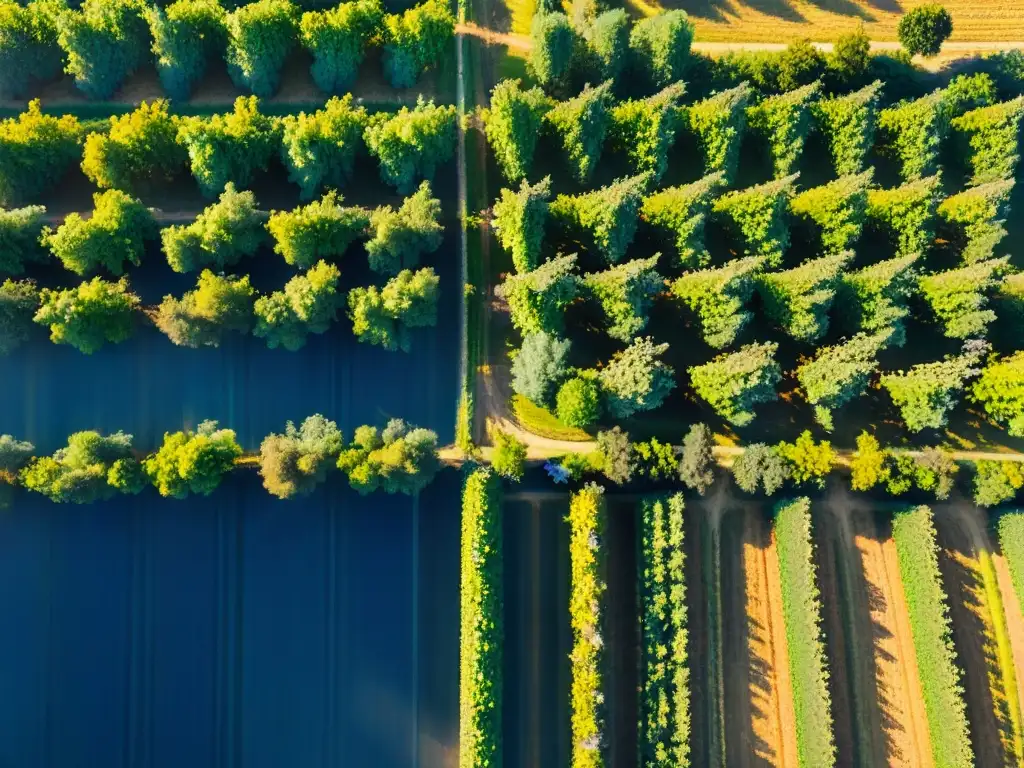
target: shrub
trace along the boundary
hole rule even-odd
[[[495,472],[508,479],[517,482],[521,481],[525,472],[525,464],[527,456],[527,445],[510,434],[499,430],[494,430],[493,437],[495,445],[492,455],[492,466]]]
[[[551,107],[551,102],[540,88],[522,89],[520,80],[503,80],[494,86],[491,93],[490,108],[486,115],[485,132],[489,145],[502,172],[509,181],[525,180],[533,164],[535,148],[546,113]]]
[[[746,255],[763,256],[768,266],[778,267],[789,244],[789,229],[786,215],[797,174],[741,190],[730,192],[715,200],[712,210],[743,243],[743,251]]]
[[[146,59],[150,43],[145,15],[147,7],[143,0],[84,0],[79,11],[64,10],[56,16],[59,46],[67,55],[65,71],[74,77],[76,87],[90,99],[103,100],[109,99],[123,83]]]
[[[402,15],[390,14],[384,18],[384,71],[393,88],[413,87],[421,74],[429,68],[438,64],[454,36],[455,19],[444,0],[428,0],[406,10]]]
[[[513,325],[524,335],[539,332],[559,333],[564,327],[564,309],[575,299],[579,283],[573,272],[577,257],[573,254],[556,257],[541,265],[536,269],[520,275],[508,275],[496,293],[508,302]]]
[[[204,209],[191,224],[168,226],[161,231],[163,250],[173,271],[183,273],[207,267],[221,271],[236,264],[244,257],[252,257],[266,241],[265,214],[257,208],[255,197],[251,191],[238,192],[229,182],[217,202]]]
[[[356,429],[353,441],[340,455],[337,466],[348,476],[350,486],[362,495],[382,490],[389,494],[416,495],[433,480],[440,468],[437,452],[438,440],[436,433],[429,430],[410,426],[400,419],[391,419],[380,435],[375,427],[363,426]]]
[[[439,278],[430,267],[415,272],[403,270],[380,290],[375,287],[353,289],[348,296],[349,316],[353,323],[353,331],[359,341],[382,346],[387,349],[409,351],[411,344],[410,328],[436,326]]]
[[[342,207],[343,198],[337,192],[329,191],[319,200],[291,211],[272,211],[266,226],[275,242],[274,250],[281,255],[288,264],[307,270],[320,260],[340,257],[354,241],[364,235],[370,222],[370,215],[362,208]]]
[[[94,431],[84,431],[70,435],[67,446],[53,455],[34,459],[20,471],[20,481],[26,489],[40,493],[54,502],[84,504],[109,499],[119,493],[136,494],[141,491],[145,483],[140,464],[132,453],[132,435],[119,432],[106,436]]]
[[[541,331],[524,335],[522,346],[511,363],[512,390],[539,405],[548,405],[553,389],[566,376],[568,369],[568,354],[571,347],[571,341]]]
[[[601,414],[600,391],[598,383],[591,378],[576,376],[564,382],[558,390],[556,398],[556,413],[559,420],[570,427],[585,429],[597,421]]]
[[[981,404],[988,415],[998,423],[1006,427],[1010,435],[1016,437],[1024,437],[1024,352],[1018,351],[1005,357],[992,360],[986,367],[982,369],[978,378],[970,387],[970,400]]]
[[[786,177],[795,170],[803,151],[804,144],[812,126],[810,106],[818,94],[821,85],[816,82],[779,95],[768,97],[756,105],[748,108],[748,126],[752,131],[761,135],[768,144],[773,162],[775,178]]]
[[[814,358],[797,367],[796,375],[808,403],[813,406],[816,421],[828,431],[834,429],[832,411],[862,395],[868,386],[869,380],[878,367],[876,356],[887,344],[887,332],[870,335],[858,334],[849,340],[834,346],[821,347]]]
[[[650,174],[641,175],[619,180],[608,186],[574,196],[560,195],[550,204],[549,211],[553,219],[571,229],[576,228],[586,231],[605,260],[613,264],[623,258],[635,235],[644,193],[650,180]]]
[[[678,465],[679,477],[685,486],[703,495],[715,480],[714,470],[715,462],[712,453],[713,440],[711,431],[705,424],[699,423],[691,426],[683,441],[682,450],[682,457]]]
[[[601,156],[602,149],[611,118],[613,81],[609,80],[594,89],[588,85],[577,97],[556,104],[545,114],[545,119],[558,136],[568,158],[570,169],[577,180],[582,183],[588,181]]]
[[[793,269],[776,272],[764,272],[754,275],[754,283],[763,305],[766,317],[776,324],[792,338],[806,342],[815,342],[825,335],[829,324],[828,311],[831,307],[843,269],[853,254],[846,252],[807,261]]]
[[[43,232],[43,220],[46,210],[44,206],[30,206],[23,208],[8,210],[0,209],[0,274],[7,274],[16,276],[24,274],[25,264],[42,261],[45,256],[45,252],[40,243],[40,238]]]
[[[533,16],[530,33],[530,55],[528,61],[530,69],[537,81],[543,85],[554,85],[566,79],[569,73],[576,45],[576,34],[567,16],[563,13],[542,9]]]
[[[820,79],[824,73],[826,65],[826,58],[807,38],[792,41],[779,57],[778,88],[786,92],[791,92],[807,86]]]
[[[689,127],[696,136],[705,160],[705,173],[723,172],[726,184],[733,181],[738,165],[740,148],[747,125],[747,104],[752,90],[744,83],[737,87],[691,105],[688,110]]]
[[[281,158],[289,173],[289,180],[299,185],[302,199],[312,199],[322,187],[343,187],[352,177],[354,160],[364,146],[363,135],[368,120],[366,110],[361,106],[353,108],[351,93],[340,98],[333,97],[327,101],[323,108],[310,114],[289,115],[281,119],[282,133]]]
[[[770,342],[761,344],[754,343],[743,346],[735,352],[722,354],[707,363],[692,367],[688,370],[695,393],[707,402],[715,412],[736,426],[745,426],[751,423],[755,417],[753,406],[759,403],[775,401],[778,397],[775,386],[782,378],[780,368],[774,357],[779,345]]]
[[[195,290],[186,292],[180,300],[166,295],[152,317],[154,323],[174,344],[194,348],[205,346],[218,347],[227,331],[248,334],[253,322],[253,297],[255,293],[248,276],[237,278],[230,276],[216,275],[208,269],[201,273]]]
[[[873,227],[888,234],[893,241],[898,255],[924,254],[933,242],[935,213],[937,209],[940,180],[938,175],[908,183],[892,189],[870,189],[867,194],[867,218]]]
[[[789,476],[797,485],[812,485],[818,488],[824,488],[826,479],[835,463],[837,454],[828,440],[815,443],[809,430],[805,430],[793,443],[781,442],[776,446],[776,451],[789,465]]]
[[[320,261],[303,274],[293,277],[285,284],[284,289],[259,298],[254,303],[256,322],[253,332],[254,336],[266,339],[267,346],[272,349],[281,346],[290,351],[296,351],[305,346],[308,334],[323,334],[335,319],[341,301],[336,288],[341,273],[336,266]]]
[[[101,268],[117,276],[123,274],[125,261],[139,266],[148,241],[156,240],[158,229],[151,211],[138,200],[117,189],[93,195],[94,210],[88,219],[84,219],[77,213],[70,213],[56,231],[45,230],[41,242],[48,247],[67,269],[79,275],[91,273]]]
[[[227,41],[226,59],[230,76],[235,85],[261,97],[270,97],[277,91],[283,66],[296,43],[299,18],[298,8],[287,0],[254,0],[228,14],[226,19]]]
[[[0,284],[0,357],[11,353],[28,339],[34,316],[38,309],[40,298],[34,283],[28,280],[16,282],[9,279]]]
[[[951,15],[942,5],[930,4],[913,8],[902,16],[897,27],[898,38],[904,50],[911,55],[936,56],[939,52],[942,45],[953,32],[953,21]]]
[[[332,8],[303,13],[300,22],[300,39],[303,46],[309,50],[313,57],[311,73],[318,88],[325,93],[343,93],[351,88],[354,84],[368,44],[379,36],[383,28],[384,10],[380,0],[355,0],[351,2],[343,2]]]
[[[170,179],[185,165],[186,153],[176,142],[177,121],[168,111],[167,101],[159,100],[150,104],[143,102],[133,113],[111,117],[109,133],[91,133],[86,138],[82,168],[86,176],[102,189],[112,188],[129,189],[137,182],[160,177]]]
[[[834,766],[836,758],[833,721],[822,625],[822,604],[816,581],[815,555],[812,534],[810,500],[804,496],[794,500],[782,501],[775,505],[773,529],[778,555],[782,597],[782,609],[787,640],[792,687],[798,759],[801,765]]]
[[[976,185],[1013,178],[1019,161],[1020,123],[1024,115],[1024,95],[1011,101],[975,109],[953,120],[953,127],[966,136],[971,150],[969,157],[972,174],[970,183]]]
[[[454,154],[456,135],[456,111],[453,105],[438,106],[419,97],[415,108],[411,110],[406,107],[390,115],[378,113],[371,118],[364,132],[364,139],[371,154],[379,159],[381,180],[396,187],[401,195],[412,192],[418,179],[432,180],[438,165],[448,162]]]
[[[235,459],[242,455],[242,450],[237,442],[235,432],[229,429],[218,429],[217,421],[203,421],[194,431],[186,430],[173,433],[165,433],[163,443],[156,453],[146,459],[143,464],[144,470],[161,496],[183,499],[192,494],[208,496],[219,486],[223,476],[233,468]]]
[[[218,0],[177,0],[164,8],[155,4],[147,9],[146,15],[153,41],[152,48],[159,77],[164,91],[172,99],[184,101],[189,98],[195,85],[201,80],[211,59],[223,56],[226,44],[226,12]]]
[[[961,682],[951,630],[948,603],[943,587],[938,562],[938,545],[931,511],[926,505],[913,508],[906,508],[896,513],[893,520],[893,534],[906,601],[931,740],[932,753],[936,763],[957,768],[968,768],[974,764]]]
[[[690,59],[690,49],[694,36],[694,27],[683,10],[669,10],[636,22],[630,34],[630,47],[633,55],[652,82],[661,87],[665,87],[682,79]]]
[[[641,209],[641,218],[646,222],[673,235],[680,262],[683,266],[690,268],[706,266],[711,260],[704,243],[705,222],[714,196],[724,184],[724,172],[717,172],[688,185],[661,189],[645,197]]]
[[[998,283],[998,276],[1007,268],[1008,256],[975,263],[961,268],[919,277],[920,294],[940,322],[945,336],[959,339],[984,337],[988,326],[995,318],[995,312],[987,308],[988,294]]]
[[[466,476],[462,496],[460,608],[460,696],[459,765],[463,768],[500,764],[502,740],[503,658],[503,558],[501,484],[490,470],[480,466]]]
[[[33,81],[45,81],[60,73],[63,65],[61,52],[57,42],[56,16],[62,6],[47,0],[36,0],[23,5],[13,2],[0,2],[0,99],[21,99]]]
[[[607,399],[607,408],[615,418],[628,418],[638,412],[657,409],[676,385],[673,368],[659,358],[668,350],[668,344],[657,344],[649,337],[637,337],[624,350],[617,352],[599,374],[600,385]]]
[[[15,118],[0,121],[0,204],[11,205],[38,196],[57,183],[80,156],[81,126],[75,117],[68,115],[59,118],[42,114],[39,100],[29,101],[27,110]]]
[[[432,195],[429,182],[423,181],[414,194],[404,200],[397,212],[389,206],[379,207],[370,214],[369,222],[374,236],[365,244],[370,268],[376,272],[387,275],[396,275],[404,268],[418,267],[422,255],[435,252],[440,246],[443,239],[444,228],[441,222],[441,202]]]
[[[524,273],[536,269],[539,264],[548,212],[551,189],[551,178],[548,176],[533,186],[523,181],[518,192],[502,189],[500,198],[493,206],[493,228],[502,247],[511,253],[513,264],[517,272]]]
[[[877,438],[863,430],[856,440],[857,451],[850,461],[851,473],[851,488],[856,491],[866,491],[888,480],[891,474],[891,470],[888,461],[889,453],[882,449]]]
[[[34,445],[26,441],[20,441],[9,435],[0,435],[0,483],[14,484],[16,475],[29,461],[35,450]]]
[[[899,409],[908,429],[914,432],[927,428],[940,429],[945,427],[949,412],[956,404],[959,394],[965,389],[967,380],[979,373],[975,366],[987,348],[983,343],[980,348],[974,343],[968,342],[963,354],[936,362],[919,364],[906,371],[884,374],[880,378],[880,386],[887,390],[893,401]]]
[[[731,469],[736,485],[749,494],[756,493],[760,487],[766,496],[771,496],[783,486],[790,476],[790,467],[774,448],[763,443],[748,444],[743,452],[734,459]]]
[[[974,481],[974,502],[983,507],[990,507],[1009,501],[1013,501],[1024,484],[1024,476],[1020,464],[1010,461],[997,461],[981,460],[976,463]]]
[[[937,173],[940,148],[949,131],[949,116],[944,91],[937,90],[926,96],[915,100],[906,100],[881,111],[878,118],[878,125],[884,136],[886,148],[900,164],[905,181],[915,181]]]
[[[677,477],[679,461],[676,456],[674,447],[670,444],[662,443],[653,437],[650,441],[634,443],[632,453],[635,473],[654,482],[673,480]]]
[[[1011,178],[969,188],[942,201],[938,207],[937,212],[943,221],[955,230],[954,237],[960,241],[963,263],[970,264],[992,258],[995,248],[1007,234],[1003,224],[1009,212],[1009,201],[1014,182]]]
[[[33,319],[37,324],[49,327],[51,340],[58,344],[68,344],[86,354],[91,354],[107,343],[121,343],[129,338],[133,330],[133,314],[141,302],[137,296],[129,292],[127,280],[123,278],[116,283],[108,282],[97,277],[74,288],[60,290],[42,289],[40,296],[40,306]]]
[[[917,291],[917,272],[913,267],[919,256],[914,254],[876,263],[856,271],[844,271],[837,292],[836,306],[843,325],[850,332],[860,331],[871,334],[884,331],[888,333],[888,345],[900,347],[905,343],[905,332],[904,321],[909,312],[906,306],[907,299]]]
[[[821,99],[812,105],[811,109],[818,127],[824,135],[836,172],[840,176],[858,174],[864,170],[867,153],[874,143],[878,105],[882,84],[880,80],[850,94]]]
[[[862,83],[871,62],[870,47],[870,41],[862,23],[852,32],[840,35],[835,42],[831,55],[827,57],[827,68],[842,84],[849,86]]]
[[[611,110],[611,136],[616,146],[630,159],[634,171],[638,173],[650,173],[654,181],[660,180],[668,168],[668,154],[675,141],[679,124],[680,104],[686,86],[680,82],[668,86],[658,93],[645,99],[622,101]]]
[[[317,414],[305,419],[297,429],[293,422],[287,421],[284,434],[271,434],[264,438],[260,446],[259,465],[264,487],[273,495],[283,500],[311,493],[319,483],[323,482],[329,469],[335,465],[343,445],[343,436],[335,423]]]
[[[618,81],[628,62],[630,50],[631,21],[624,8],[616,8],[601,13],[585,26],[583,32],[592,69],[597,76],[597,80],[602,81],[610,79]]]
[[[598,452],[601,458],[601,470],[609,480],[620,485],[626,484],[631,480],[633,472],[632,449],[628,433],[624,432],[617,426],[610,430],[598,432],[597,436]]]
[[[792,213],[813,223],[820,232],[822,245],[826,253],[839,253],[855,246],[860,237],[866,217],[868,191],[873,179],[873,168],[862,173],[845,176],[821,186],[812,188],[795,195],[790,202],[790,209]]]
[[[663,288],[664,280],[655,270],[659,254],[647,259],[637,259],[614,266],[602,272],[583,275],[582,285],[601,305],[608,323],[607,334],[613,338],[627,343],[647,326],[648,314],[655,295]]]

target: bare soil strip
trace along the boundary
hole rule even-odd
[[[705,515],[694,505],[688,505],[686,513],[684,546],[686,555],[685,566],[688,636],[688,655],[690,667],[691,761],[694,765],[711,765],[708,755],[709,750],[707,704],[712,697],[709,670],[709,656],[707,622],[707,606],[704,559],[709,554],[702,550],[703,530],[706,524]]]

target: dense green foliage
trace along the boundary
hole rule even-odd
[[[710,256],[706,250],[704,237],[706,220],[711,207],[712,200],[724,183],[724,172],[716,172],[690,184],[658,190],[642,199],[641,217],[645,222],[673,236],[680,263],[689,268],[706,266],[710,261]]]
[[[1012,461],[1001,461],[981,460],[976,463],[975,468],[973,500],[976,504],[982,507],[992,507],[1015,499],[1018,493],[1024,486],[1024,474],[1019,463]]]
[[[68,59],[64,70],[75,78],[75,86],[91,99],[104,100],[110,98],[130,75],[145,61],[149,52],[149,30],[145,16],[147,5],[144,0],[84,0],[79,11],[65,10],[56,16],[59,44]]]
[[[135,494],[140,492],[146,483],[140,464],[132,452],[132,435],[119,432],[106,436],[94,431],[85,431],[73,434],[69,437],[67,446],[57,451],[54,455],[35,458],[19,472],[21,483],[26,489],[42,494],[54,502],[84,504],[111,498],[118,493]]]
[[[228,14],[226,19],[227,41],[226,61],[231,79],[239,88],[243,88],[260,97],[271,97],[277,90],[283,65],[296,44],[299,19],[299,10],[290,0],[254,0]]]
[[[41,206],[30,206],[11,210],[0,208],[0,273],[17,276],[23,274],[27,264],[41,261],[45,254],[40,242],[43,229],[43,222],[46,209]]]
[[[821,99],[812,105],[812,111],[819,130],[824,134],[837,175],[842,176],[857,174],[864,170],[867,154],[874,142],[879,99],[882,86],[881,80],[850,94]]]
[[[949,12],[939,4],[926,4],[911,9],[901,17],[897,29],[898,38],[904,50],[911,55],[936,56],[939,52],[942,45],[953,32],[953,21]]]
[[[778,267],[789,244],[790,238],[787,216],[790,197],[798,174],[725,194],[714,201],[712,210],[741,242],[746,255],[763,256],[770,267]]]
[[[806,190],[795,195],[790,202],[790,209],[793,214],[813,223],[820,235],[822,245],[826,253],[839,253],[853,247],[860,237],[866,217],[868,191],[873,179],[873,170],[869,169],[863,173],[844,176],[823,185]]]
[[[930,246],[934,238],[934,230],[940,182],[940,176],[936,175],[907,183],[899,187],[888,189],[869,189],[867,195],[867,219],[872,226],[888,235],[893,242],[898,255],[924,254]]]
[[[77,213],[70,213],[56,231],[45,230],[42,241],[62,263],[65,268],[79,275],[84,275],[103,269],[117,276],[123,274],[125,261],[139,266],[148,241],[156,240],[158,229],[152,214],[141,202],[119,190],[115,189],[93,195],[94,209],[89,218],[84,219]]]
[[[491,466],[500,476],[515,482],[521,481],[524,475],[527,455],[527,446],[513,435],[496,428],[492,434],[494,446],[491,456]]]
[[[675,141],[680,121],[680,103],[686,87],[680,82],[668,86],[658,93],[645,99],[627,100],[615,105],[611,112],[610,134],[615,146],[629,158],[636,173],[651,173],[654,181],[660,180],[668,168],[668,155]]]
[[[11,353],[28,339],[33,323],[33,318],[39,306],[39,293],[32,281],[13,281],[9,279],[0,284],[0,357]]]
[[[853,255],[847,252],[810,260],[792,269],[775,272],[764,272],[754,275],[754,283],[761,300],[766,317],[776,324],[792,338],[805,342],[815,342],[824,336],[828,329],[829,320],[828,313],[836,294],[837,287],[844,267]]]
[[[995,320],[995,312],[987,308],[988,294],[998,283],[998,278],[1007,267],[1008,257],[975,262],[965,267],[923,276],[919,279],[920,295],[935,314],[947,337],[959,339],[985,337],[989,323]]]
[[[576,45],[576,34],[568,18],[564,13],[542,9],[533,16],[530,33],[530,55],[528,60],[531,72],[538,82],[544,85],[555,85],[567,78],[572,62]]]
[[[952,126],[959,132],[966,135],[971,151],[969,156],[972,173],[971,183],[976,185],[1013,178],[1019,161],[1020,124],[1024,114],[1024,95],[1011,101],[977,108],[953,120]]]
[[[230,182],[217,201],[202,211],[193,222],[187,225],[172,225],[160,231],[164,252],[173,271],[182,273],[210,267],[220,271],[237,264],[242,258],[254,255],[268,237],[265,228],[266,215],[258,209],[254,195],[249,191],[238,192]]]
[[[525,179],[517,192],[506,189],[501,190],[501,197],[493,206],[493,228],[502,247],[511,253],[513,264],[517,272],[524,273],[537,268],[544,238],[551,192],[551,180],[549,175],[536,184],[530,186]]]
[[[917,290],[917,274],[913,267],[919,256],[914,254],[876,263],[855,271],[844,271],[838,290],[837,306],[842,324],[849,332],[863,331],[870,334],[882,331],[889,331],[888,345],[901,347],[905,342],[905,331],[904,322],[909,313],[905,303]]]
[[[219,347],[225,332],[248,333],[253,323],[253,304],[255,292],[247,276],[240,278],[232,276],[216,275],[207,269],[201,273],[195,290],[187,292],[179,299],[167,295],[152,315],[153,322],[174,344],[194,348],[205,346]]]
[[[682,301],[696,317],[704,341],[717,350],[732,344],[754,316],[746,307],[754,291],[754,276],[764,260],[758,257],[749,257],[744,259],[735,259],[720,267],[685,273],[671,284],[671,293]]]
[[[128,190],[137,182],[161,177],[169,179],[185,166],[187,156],[185,151],[176,141],[178,128],[176,119],[169,114],[167,101],[159,100],[152,103],[143,102],[133,113],[111,117],[109,131],[91,133],[86,138],[82,167],[86,176],[102,189],[113,188]]]
[[[183,499],[192,494],[208,496],[218,487],[224,474],[232,469],[235,459],[242,455],[242,449],[237,442],[235,432],[229,429],[218,429],[217,421],[204,421],[194,431],[188,430],[165,434],[161,448],[143,462],[144,470],[161,496]]]
[[[881,387],[888,391],[890,396],[900,411],[907,428],[914,433],[926,428],[940,429],[946,426],[949,411],[954,407],[965,388],[967,380],[979,372],[974,368],[986,348],[969,341],[962,354],[935,362],[916,365],[908,370],[883,374],[880,378]]]
[[[567,426],[580,429],[585,429],[590,426],[600,418],[601,412],[600,387],[593,377],[577,375],[564,382],[559,388],[555,398],[555,411],[559,420]]]
[[[520,80],[503,80],[493,87],[490,98],[490,108],[486,115],[485,130],[489,145],[502,172],[509,181],[526,180],[534,161],[534,153],[545,115],[551,107],[551,102],[539,87],[523,90]]]
[[[1005,427],[1010,435],[1016,437],[1024,437],[1024,351],[1018,351],[1005,357],[991,360],[981,371],[977,380],[970,387],[970,399],[981,404],[987,414],[995,421]]]
[[[370,214],[369,221],[373,236],[366,244],[368,263],[371,269],[380,274],[395,275],[404,268],[408,269],[419,265],[422,255],[435,252],[440,246],[443,238],[444,228],[441,222],[441,202],[433,197],[429,182],[423,181],[414,194],[405,199],[397,212],[390,206],[379,207]]]
[[[851,460],[851,488],[856,491],[865,491],[884,484],[888,493],[894,496],[901,495],[916,487],[919,491],[932,492],[938,500],[946,500],[952,491],[958,467],[948,451],[936,448],[926,448],[917,455],[882,448],[875,437],[863,431],[857,438],[857,452]]]
[[[1009,200],[1014,184],[1013,178],[972,187],[948,197],[939,204],[937,212],[943,221],[954,230],[954,236],[960,243],[962,262],[969,264],[993,257],[995,248],[1007,234],[1003,224],[1009,212]]]
[[[342,187],[350,180],[356,155],[364,148],[363,135],[368,120],[366,110],[361,106],[353,107],[351,93],[340,98],[333,97],[327,101],[323,108],[310,114],[301,111],[298,115],[288,115],[281,120],[282,131],[281,158],[289,173],[289,180],[299,185],[303,199],[312,199],[322,187]],[[370,0],[356,0],[363,3]]]
[[[51,341],[60,344],[69,344],[85,354],[91,354],[107,343],[121,343],[131,336],[133,329],[133,315],[140,302],[139,298],[130,292],[125,277],[114,284],[97,277],[76,287],[62,290],[41,289],[39,308],[33,319],[38,324],[49,327]]]
[[[557,384],[565,377],[568,371],[568,356],[572,342],[542,331],[525,334],[522,346],[512,362],[511,370],[513,391],[539,405],[547,405]]]
[[[456,111],[453,105],[435,105],[433,101],[425,102],[421,96],[412,110],[404,106],[396,113],[378,113],[371,117],[364,133],[364,139],[371,154],[379,159],[381,179],[396,187],[401,194],[410,194],[420,179],[432,180],[437,167],[449,161],[454,154],[456,137]]]
[[[694,36],[694,27],[683,10],[669,10],[641,20],[634,25],[630,35],[630,47],[634,57],[653,83],[662,87],[682,80],[690,59],[690,49]]]
[[[310,268],[319,260],[341,257],[351,244],[364,235],[370,222],[370,214],[362,208],[342,207],[343,197],[331,190],[320,199],[290,211],[272,211],[266,226],[275,242],[274,250],[281,255],[288,264],[304,269]]]
[[[146,13],[153,42],[152,47],[156,66],[163,89],[170,98],[183,101],[188,99],[194,87],[202,78],[211,59],[223,56],[226,44],[226,12],[218,0],[178,0],[164,7],[152,5]]]
[[[560,195],[553,200],[549,207],[550,217],[570,229],[578,228],[586,232],[592,239],[597,251],[612,265],[622,259],[635,235],[644,194],[650,179],[650,174],[644,174],[619,180],[608,186],[574,196]]]
[[[630,52],[629,48],[631,29],[631,21],[624,8],[615,8],[599,14],[589,23],[584,26],[583,32],[590,61],[590,65],[598,81],[604,81],[610,79],[617,81],[629,62]]]
[[[738,164],[740,147],[747,125],[747,103],[751,94],[751,88],[745,83],[737,87],[691,105],[687,111],[690,129],[696,136],[703,153],[706,173],[724,172],[726,183],[731,183],[735,176]]]
[[[319,483],[324,481],[328,469],[335,465],[343,445],[343,436],[335,423],[318,414],[305,419],[298,428],[291,421],[287,422],[284,434],[271,434],[265,437],[260,446],[259,466],[264,488],[274,496],[284,499],[311,493]]]
[[[414,272],[407,269],[401,271],[380,289],[375,286],[351,289],[348,296],[349,316],[353,323],[353,332],[359,341],[382,346],[387,349],[408,351],[411,346],[410,329],[436,326],[439,278],[431,267]]]
[[[829,441],[815,442],[809,430],[804,430],[793,443],[782,441],[775,448],[776,453],[788,464],[788,477],[799,486],[811,485],[819,489],[825,488],[825,479],[832,470],[836,459],[836,454]]]
[[[664,280],[656,271],[659,254],[646,259],[637,259],[616,265],[602,272],[583,275],[581,282],[582,288],[600,303],[608,323],[607,332],[612,338],[625,342],[629,341],[646,327],[650,308],[655,295],[664,288]]]
[[[725,353],[704,364],[691,367],[688,371],[696,394],[707,402],[715,412],[736,426],[744,426],[752,422],[755,416],[753,406],[759,403],[775,401],[778,396],[774,386],[782,379],[780,368],[775,359],[778,344],[773,343],[751,343],[734,352]]]
[[[1024,513],[1016,511],[1002,513],[998,520],[998,534],[1000,550],[1008,565],[1015,592],[1019,604],[1024,598]]]
[[[390,14],[385,17],[383,34],[384,46],[383,66],[385,74],[394,88],[406,88],[415,85],[420,75],[429,68],[438,64],[454,36],[455,19],[449,8],[449,4],[443,0],[426,0],[420,4],[407,9],[401,14]]]
[[[389,494],[415,495],[428,485],[440,469],[440,462],[437,455],[438,437],[433,431],[408,425],[400,419],[391,419],[380,434],[375,427],[363,426],[356,429],[352,443],[341,452],[337,465],[347,476],[351,487],[363,495],[382,489]]]
[[[938,168],[939,152],[943,141],[949,132],[949,116],[943,91],[937,90],[916,100],[906,100],[880,111],[878,118],[878,125],[886,149],[900,165],[903,177],[907,181],[913,181],[936,174]]]
[[[9,205],[33,199],[56,184],[70,167],[80,158],[81,126],[75,117],[68,115],[59,118],[42,114],[39,100],[29,101],[27,109],[16,117],[0,121],[0,204]]]
[[[811,105],[818,95],[820,83],[813,83],[776,96],[767,97],[758,104],[748,108],[748,126],[751,131],[761,136],[769,146],[776,178],[784,177],[795,171],[803,150],[806,139],[812,128]]]
[[[319,11],[310,11],[303,14],[300,21],[300,37],[302,44],[313,56],[311,73],[318,88],[325,93],[342,93],[351,88],[355,81],[369,43],[377,38],[381,31],[384,19],[384,9],[380,0],[353,0]]]
[[[748,444],[742,454],[734,459],[731,469],[736,485],[749,494],[757,493],[760,487],[766,496],[770,496],[783,487],[790,475],[789,465],[774,448],[763,443]]]
[[[257,299],[254,306],[256,321],[253,333],[256,337],[265,338],[269,348],[273,349],[281,346],[290,351],[296,351],[305,345],[308,334],[323,334],[335,319],[342,297],[338,295],[337,286],[341,273],[336,266],[320,261],[304,273],[291,278],[285,285],[283,289]]]
[[[782,599],[782,607],[789,658],[798,758],[800,765],[827,767],[835,765],[836,751],[822,620],[822,604],[816,581],[814,546],[812,540],[810,499],[804,497],[789,501],[782,501],[775,505],[773,529],[778,554]]]
[[[676,386],[673,368],[659,358],[668,350],[668,344],[657,344],[649,337],[637,337],[625,349],[617,352],[599,374],[600,385],[606,396],[608,409],[616,418],[627,418],[638,412],[657,409]]]
[[[568,157],[569,167],[578,181],[584,182],[588,180],[599,160],[611,119],[613,81],[609,80],[597,87],[588,86],[578,95],[566,101],[557,103],[545,114],[545,119],[559,137],[563,148]]]
[[[829,432],[833,427],[832,411],[863,394],[872,375],[878,367],[876,356],[887,343],[887,332],[882,332],[869,336],[862,333],[840,344],[821,348],[813,359],[804,363],[797,368],[796,375],[808,403],[814,407],[815,419]]]
[[[564,310],[576,297],[578,290],[578,280],[573,271],[577,257],[573,254],[555,257],[529,272],[507,276],[504,283],[497,287],[497,293],[508,302],[513,325],[523,334],[542,332],[556,333],[562,331],[564,324]]]
[[[62,70],[62,54],[57,43],[56,15],[62,9],[62,3],[51,0],[34,0],[26,4],[4,0],[0,5],[0,99],[22,98],[33,81],[46,81]]]
[[[696,491],[702,495],[711,487],[715,478],[714,470],[715,462],[712,451],[714,445],[712,432],[705,423],[692,424],[684,438],[682,445],[682,454],[678,467],[679,478],[685,486]]]

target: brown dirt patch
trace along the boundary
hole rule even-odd
[[[716,683],[711,664],[712,654],[716,652],[710,641],[708,599],[711,590],[708,571],[713,558],[703,545],[707,537],[706,533],[709,523],[707,516],[697,505],[687,505],[684,545],[686,555],[685,570],[687,596],[688,652],[690,667],[691,756],[694,765],[711,766],[719,764],[713,757],[715,739],[713,733],[715,721],[709,703],[715,700]]]

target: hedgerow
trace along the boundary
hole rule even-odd
[[[952,637],[948,603],[938,565],[938,545],[931,510],[925,506],[904,509],[894,515],[892,528],[911,627],[919,676],[931,738],[932,754],[936,764],[953,768],[971,768],[974,764],[962,684]]]
[[[1008,565],[1015,592],[1019,603],[1024,607],[1024,512],[1015,510],[1005,512],[998,517],[998,533],[1000,550]]]
[[[822,608],[816,580],[815,557],[811,534],[811,514],[809,498],[802,497],[794,500],[780,502],[775,505],[773,529],[778,555],[781,582],[782,604],[788,651],[797,742],[798,759],[801,765],[829,767],[835,764],[836,750],[822,624]]]

